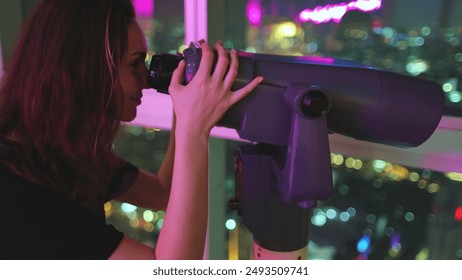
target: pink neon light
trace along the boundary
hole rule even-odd
[[[247,3],[246,12],[247,18],[249,22],[252,26],[258,26],[261,24],[262,16],[262,8],[259,0],[251,0]]]
[[[332,5],[321,6],[317,6],[314,10],[306,9],[302,11],[299,15],[299,21],[304,22],[310,21],[317,24],[333,21],[339,23],[345,14],[349,11],[353,10],[357,10],[365,12],[370,12],[381,8],[381,0],[358,0],[348,3],[344,3]]]
[[[142,17],[152,17],[154,13],[154,0],[133,0],[133,7],[134,5],[136,15]]]
[[[294,59],[301,61],[305,61],[314,63],[325,64],[334,64],[336,59],[327,57],[307,56],[298,56]]]

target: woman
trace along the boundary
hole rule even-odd
[[[121,120],[127,122],[135,119],[137,106],[141,103],[142,89],[146,88],[147,70],[144,63],[146,44],[142,33],[135,20],[130,0],[42,0],[24,25],[15,54],[0,87],[0,207],[0,212],[6,213],[5,228],[0,233],[0,259],[201,259],[205,241],[207,218],[208,137],[211,130],[228,108],[251,92],[263,78],[258,77],[242,88],[233,92],[231,86],[237,75],[238,63],[235,51],[228,52],[219,44],[215,45],[219,55],[216,67],[212,74],[213,51],[207,43],[202,42],[203,57],[196,75],[188,85],[182,84],[185,67],[183,61],[174,72],[169,90],[175,114],[169,147],[162,165],[156,175],[140,170],[117,157],[111,146]],[[124,235],[105,223],[103,205],[110,198],[154,209],[166,209],[166,216],[155,250]],[[33,215],[37,211],[52,211],[53,218],[43,215]]]

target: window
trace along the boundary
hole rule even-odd
[[[457,210],[462,203],[460,196],[460,169],[455,166],[460,149],[456,146],[460,120],[460,90],[459,81],[462,69],[460,30],[462,23],[454,12],[459,4],[454,1],[429,2],[423,5],[417,1],[369,1],[376,4],[366,11],[359,1],[351,1],[351,9],[336,19],[334,9],[346,1],[269,1],[261,0],[223,1],[208,1],[207,21],[208,25],[207,33],[209,42],[221,39],[227,47],[253,52],[283,55],[326,57],[345,59],[399,73],[436,81],[442,85],[446,95],[446,115],[442,125],[435,133],[436,138],[423,147],[409,150],[390,148],[380,152],[381,147],[355,141],[350,142],[331,137],[331,156],[334,184],[334,193],[331,198],[320,203],[313,211],[310,223],[309,259],[462,259],[462,241],[455,236],[460,235],[461,227]],[[228,258],[251,258],[252,235],[246,229],[236,211],[229,210],[226,215],[225,224],[215,229],[226,231],[227,243],[222,249]],[[227,149],[223,161],[227,169],[225,187],[228,200],[233,198],[235,191],[233,157],[234,149],[243,143],[232,140],[222,140]],[[154,132],[150,129],[130,128],[125,129],[138,131],[134,139],[152,138],[152,134],[167,136],[168,132]],[[181,44],[173,43],[171,49],[181,51]],[[409,10],[413,15],[410,21]],[[454,156],[447,155],[453,151]]]

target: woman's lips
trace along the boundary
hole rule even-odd
[[[133,96],[129,98],[139,105],[141,104],[141,101],[142,95],[140,96]]]

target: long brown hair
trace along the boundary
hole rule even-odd
[[[103,202],[108,184],[114,170],[120,163],[112,150],[112,143],[118,128],[121,115],[122,99],[118,86],[119,80],[118,70],[124,53],[128,44],[128,27],[134,19],[134,11],[130,0],[42,0],[24,24],[14,55],[2,81],[0,91],[0,147],[3,151],[0,163],[16,173],[35,182],[63,192],[78,203],[92,209]]]

